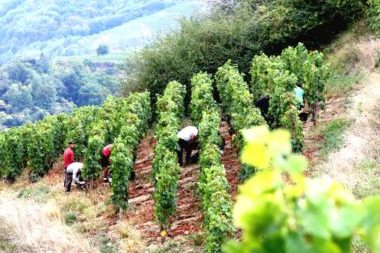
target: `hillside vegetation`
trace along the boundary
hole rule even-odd
[[[16,58],[39,57],[41,53],[47,56],[65,56],[94,54],[99,45],[105,44],[113,51],[125,51],[129,48],[142,48],[157,31],[165,32],[176,27],[176,18],[189,15],[200,5],[200,1],[180,1],[166,0],[162,1],[154,0],[141,1],[131,0],[101,0],[93,1],[81,0],[75,1],[57,0],[51,1],[35,0],[31,1],[21,0],[5,0],[0,2],[0,65]]]
[[[157,33],[165,34],[178,27],[178,19],[182,17],[188,17],[197,9],[207,6],[200,1],[176,1],[170,0],[160,1],[156,0],[140,1],[131,0],[71,1],[60,0],[48,1],[5,0],[0,2],[0,129],[19,125],[41,119],[47,115],[72,111],[76,106],[93,105],[100,105],[107,96],[119,94],[119,79],[125,77],[125,69],[129,67],[125,63],[126,58],[132,51],[149,44]]]
[[[332,0],[314,1],[308,0],[304,1],[292,0],[240,0],[236,1],[215,1],[220,4],[211,14],[205,17],[195,18],[183,21],[179,31],[163,38],[152,45],[143,50],[133,58],[129,78],[125,84],[126,88],[133,85],[150,89],[154,100],[155,93],[161,93],[169,80],[177,80],[186,85],[190,91],[190,79],[193,73],[200,71],[206,71],[212,74],[229,59],[238,65],[240,70],[244,73],[248,73],[253,56],[263,52],[270,55],[279,54],[285,47],[302,42],[310,49],[317,49],[333,40],[339,32],[348,28],[352,21],[365,16],[368,4],[366,0],[350,0],[344,1]],[[378,12],[374,12],[374,16],[376,19]]]

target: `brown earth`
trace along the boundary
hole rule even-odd
[[[153,153],[155,144],[152,134],[148,134],[139,144],[135,166],[136,180],[132,182],[129,188],[129,192],[130,200],[129,199],[130,208],[127,212],[127,218],[141,233],[143,238],[147,240],[148,244],[162,241],[164,239],[160,237],[160,228],[156,223],[154,217],[154,202],[153,197],[154,189],[151,178]],[[181,168],[177,199],[177,209],[170,221],[171,225],[168,231],[169,237],[173,237],[192,234],[202,231],[202,227],[203,215],[201,210],[200,201],[197,195],[197,185],[200,169],[198,163]],[[232,138],[228,132],[229,127],[225,121],[221,125],[220,132],[226,143],[222,160],[226,170],[226,175],[231,187],[231,196],[236,195],[239,178],[240,165],[237,154],[236,149],[232,144]]]

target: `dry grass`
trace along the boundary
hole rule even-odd
[[[124,221],[119,223],[114,227],[114,234],[118,241],[119,241],[120,247],[120,251],[123,252],[137,253],[144,252],[145,250],[145,245],[143,242],[140,232],[133,228],[128,222]]]
[[[101,185],[97,188],[90,191],[80,191],[75,188],[68,194],[64,192],[60,177],[46,177],[36,184],[30,184],[27,177],[21,176],[15,184],[9,185],[0,181],[0,220],[5,216],[11,217],[4,226],[15,227],[10,236],[4,232],[0,240],[0,252],[6,251],[1,247],[10,249],[14,246],[18,248],[9,252],[100,252],[104,253],[119,252],[144,252],[145,247],[144,242],[138,232],[124,219],[115,226],[110,226],[110,221],[115,220],[115,211],[109,200],[111,192],[108,185]],[[11,209],[4,208],[5,204],[12,206]],[[20,239],[27,238],[27,240]]]
[[[330,65],[332,70],[330,79],[328,80],[327,91],[328,96],[340,96],[345,95],[352,90],[355,85],[359,83],[362,78],[367,74],[373,70],[376,64],[376,51],[380,45],[380,41],[370,34],[367,28],[367,25],[363,20],[353,25],[351,29],[338,38],[337,40],[324,50],[327,56],[327,60]]]
[[[48,201],[42,205],[31,200],[18,199],[10,194],[2,194],[0,204],[0,219],[4,221],[8,226],[12,228],[14,234],[14,238],[13,242],[19,251],[24,252],[97,252],[97,250],[90,247],[88,242],[78,234],[71,231],[68,227],[63,224],[63,217],[60,210],[53,201]]]
[[[16,253],[18,252],[17,247],[14,243],[13,241],[14,239],[14,234],[10,227],[1,219],[0,220],[0,232],[1,230],[0,237],[0,252],[7,253]]]
[[[352,191],[360,184],[367,181],[364,171],[359,169],[361,163],[366,160],[377,160],[379,155],[380,137],[380,118],[378,112],[380,109],[380,73],[372,73],[368,78],[362,81],[360,89],[350,98],[350,105],[346,116],[352,123],[350,127],[343,132],[343,147],[339,150],[330,154],[327,162],[320,164],[316,170],[323,174],[328,174],[345,185]]]

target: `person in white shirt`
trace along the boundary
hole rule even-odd
[[[78,162],[74,162],[69,165],[66,170],[67,174],[67,181],[65,185],[65,188],[66,192],[70,192],[71,191],[71,187],[72,181],[79,187],[81,188],[82,187],[86,184],[85,183],[84,181],[80,181],[80,177],[83,166],[83,163]]]
[[[179,138],[179,144],[178,157],[179,163],[182,167],[183,163],[183,153],[185,150],[186,154],[186,158],[185,165],[189,164],[190,162],[192,150],[196,149],[197,145],[198,129],[194,126],[187,126],[177,133],[177,137]]]

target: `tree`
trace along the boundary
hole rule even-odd
[[[109,53],[109,49],[107,45],[102,44],[98,46],[97,51],[97,55],[105,55]]]
[[[49,109],[54,102],[56,101],[56,97],[57,93],[54,84],[49,78],[48,76],[40,76],[37,78],[35,77],[32,82],[32,89],[33,101],[35,105],[40,107],[42,108]]]
[[[5,94],[4,96],[6,100],[7,104],[11,105],[10,112],[19,112],[26,108],[28,108],[33,105],[32,104],[32,98],[30,86],[25,86],[18,84],[15,83],[10,86],[8,90]]]
[[[32,76],[32,72],[31,69],[28,68],[27,64],[26,64],[22,62],[17,62],[15,63],[10,65],[7,70],[9,79],[15,82],[19,82],[25,85]]]

